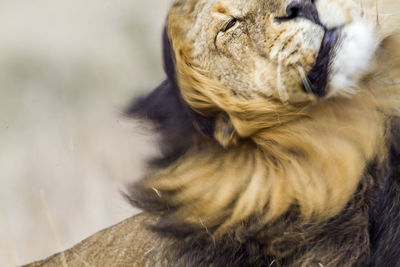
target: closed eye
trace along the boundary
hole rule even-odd
[[[225,32],[226,32],[230,29],[234,27],[238,22],[238,19],[236,18],[232,18],[234,19],[231,19],[222,31]]]

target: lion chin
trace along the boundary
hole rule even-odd
[[[86,257],[85,262],[110,265],[110,258],[145,266],[399,266],[400,258],[400,142],[399,106],[400,102],[400,23],[397,17],[378,12],[385,6],[394,11],[395,1],[307,0],[230,0],[174,0],[168,17],[163,38],[164,66],[168,78],[149,95],[135,101],[127,110],[128,115],[152,122],[160,137],[160,157],[150,161],[148,175],[130,187],[127,199],[135,206],[145,210],[142,214],[89,239],[84,244],[101,243],[104,256]],[[61,256],[72,262],[84,245]],[[111,251],[122,244],[125,250],[116,256]],[[134,231],[138,238],[128,234]],[[57,263],[57,257],[49,261]]]
[[[370,26],[364,21],[356,21],[344,27],[340,32],[341,38],[337,46],[330,68],[331,75],[330,80],[330,86],[331,88],[328,93],[328,96],[344,95],[351,95],[356,93],[358,89],[358,82],[368,71],[378,48],[379,42]]]

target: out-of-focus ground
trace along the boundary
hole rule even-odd
[[[123,118],[122,111],[134,96],[151,89],[163,79],[160,50],[162,27],[170,0],[58,0],[2,0],[0,4],[0,266],[15,266],[39,259],[66,248],[99,230],[136,213],[119,195],[125,184],[139,178],[144,168],[143,160],[156,151],[150,135],[137,123]]]

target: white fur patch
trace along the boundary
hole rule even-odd
[[[329,95],[337,95],[342,94],[346,95],[355,93],[358,80],[367,72],[370,67],[376,50],[378,46],[378,40],[374,32],[372,27],[365,22],[360,20],[361,21],[355,21],[345,26],[342,31],[333,57],[331,62],[329,84]]]

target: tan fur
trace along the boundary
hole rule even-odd
[[[354,193],[368,160],[378,157],[383,145],[379,140],[384,140],[383,126],[384,122],[381,114],[371,107],[374,103],[370,96],[364,96],[358,104],[355,100],[335,100],[323,107],[315,107],[307,112],[308,116],[286,125],[270,129],[257,131],[251,137],[255,144],[244,142],[238,146],[224,149],[212,144],[191,151],[173,166],[155,175],[153,179],[145,181],[147,186],[160,192],[180,189],[180,193],[173,198],[176,203],[183,205],[178,214],[180,219],[192,223],[206,223],[209,227],[222,224],[222,228],[235,226],[252,215],[261,216],[266,222],[274,219],[281,215],[293,204],[298,204],[305,219],[325,219],[336,214],[340,211]],[[371,105],[364,105],[368,100]],[[205,143],[201,140],[199,145]]]
[[[400,62],[398,49],[399,35],[392,35],[385,40],[376,56],[375,65],[358,85],[357,94],[350,97],[335,97],[320,101],[309,98],[299,103],[282,102],[262,93],[250,94],[243,94],[225,85],[226,81],[217,79],[209,72],[210,66],[198,66],[196,59],[191,56],[193,49],[187,39],[182,39],[182,14],[176,15],[173,9],[168,21],[171,28],[170,33],[176,55],[178,79],[184,99],[196,111],[205,115],[219,114],[216,125],[217,139],[226,149],[200,139],[198,149],[194,148],[171,167],[156,174],[150,179],[143,182],[145,186],[161,192],[179,189],[179,193],[168,197],[176,204],[181,207],[177,213],[179,220],[209,227],[219,226],[220,233],[237,226],[252,216],[260,217],[266,223],[277,218],[294,205],[298,205],[305,220],[323,220],[333,216],[343,209],[356,190],[367,163],[384,155],[385,140],[384,133],[386,115],[396,112],[399,102],[399,88],[395,80],[399,78]],[[233,128],[229,135],[224,139],[220,133],[225,132],[227,127]],[[237,143],[238,137],[253,141],[244,141]],[[315,60],[306,60],[307,63]]]

